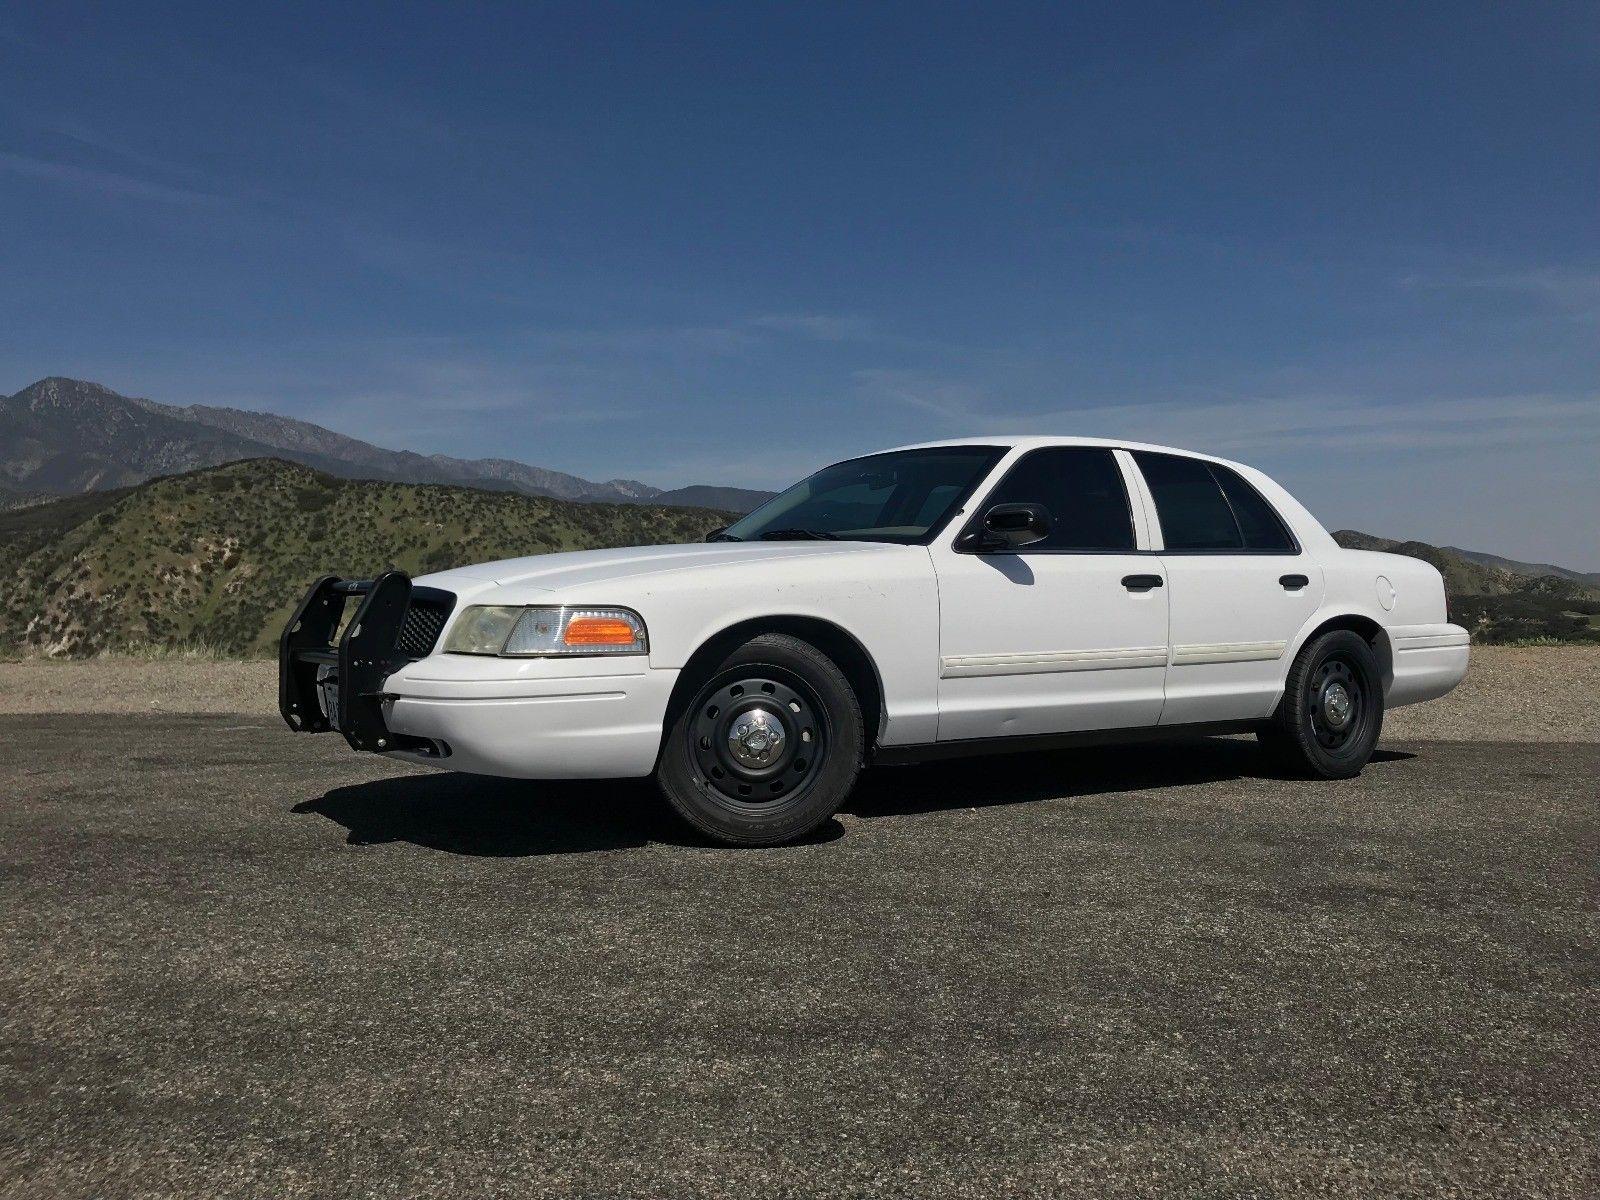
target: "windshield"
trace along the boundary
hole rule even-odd
[[[955,446],[890,452],[846,461],[824,468],[777,496],[718,535],[720,540],[796,540],[809,538],[917,543],[935,533],[982,479],[1004,451],[999,447]]]

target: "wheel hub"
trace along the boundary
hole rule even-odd
[[[1350,721],[1353,706],[1350,694],[1341,682],[1331,682],[1324,690],[1321,707],[1327,724],[1334,729],[1343,729]]]
[[[1322,746],[1331,751],[1339,752],[1360,734],[1368,719],[1363,685],[1350,664],[1341,658],[1334,657],[1326,660],[1319,666],[1309,686],[1310,719],[1313,733]]]
[[[738,715],[729,726],[727,734],[728,750],[735,761],[746,768],[758,770],[770,765],[781,755],[787,738],[782,721],[776,712],[763,707],[754,707]]]
[[[726,800],[741,805],[786,802],[809,787],[827,753],[827,721],[813,690],[803,679],[770,666],[757,673],[728,672],[706,685],[694,702],[696,710],[690,729],[691,749],[705,785]]]

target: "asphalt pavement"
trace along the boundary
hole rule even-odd
[[[1600,1038],[1596,1038],[1600,744],[1390,742],[1358,781],[1318,783],[1276,777],[1249,740],[1231,739],[939,764],[870,774],[845,813],[806,846],[741,852],[706,846],[674,822],[645,784],[513,784],[401,768],[254,717],[0,716],[0,1196],[598,1196],[1593,1196],[1600,1129]]]

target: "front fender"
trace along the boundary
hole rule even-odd
[[[649,633],[651,667],[681,671],[701,648],[734,628],[795,620],[824,622],[851,639],[862,649],[877,675],[884,706],[878,734],[880,745],[933,741],[937,730],[938,645],[938,595],[930,556],[923,546],[903,546],[872,553],[771,561],[747,568],[731,565],[617,581],[580,594],[558,596],[559,602],[624,604],[643,615]]]

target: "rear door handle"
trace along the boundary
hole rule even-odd
[[[1132,574],[1122,578],[1121,582],[1126,589],[1136,592],[1143,592],[1163,586],[1164,581],[1161,576],[1153,574]]]
[[[1288,590],[1295,590],[1307,587],[1309,583],[1308,576],[1301,574],[1287,574],[1280,577],[1279,582],[1282,587]]]

